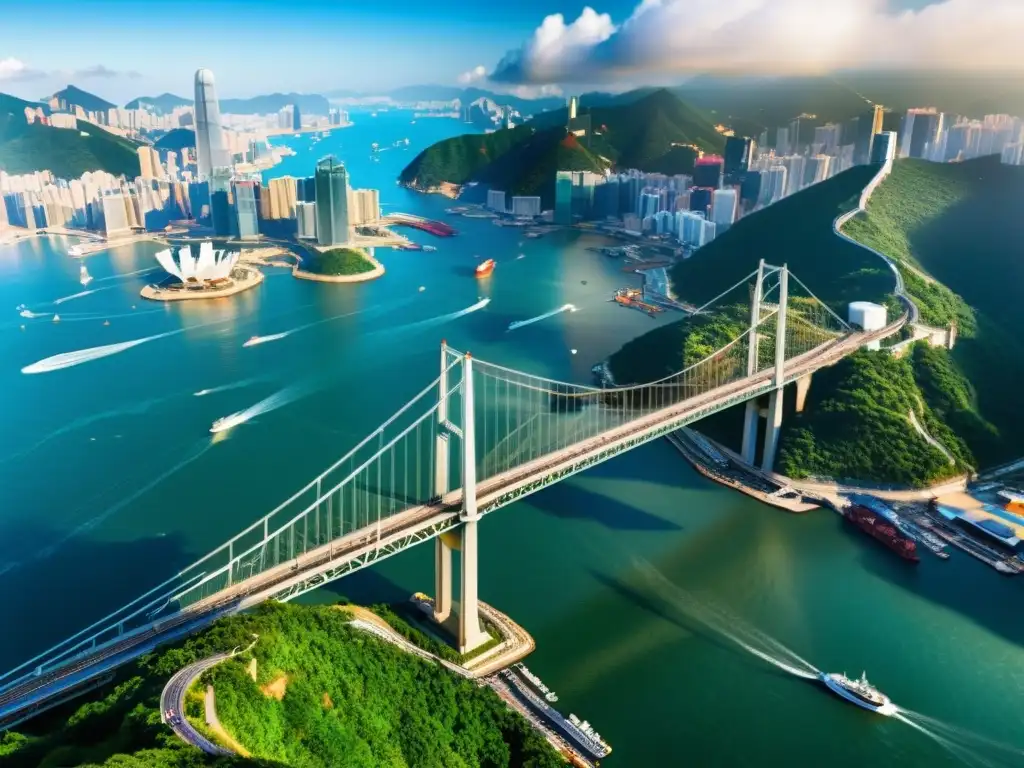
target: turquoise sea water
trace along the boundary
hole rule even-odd
[[[298,281],[276,268],[256,290],[208,304],[156,305],[137,298],[156,246],[142,245],[88,258],[92,293],[56,303],[83,290],[62,238],[36,239],[0,249],[0,613],[0,667],[9,668],[162,580],[270,509],[380,423],[436,375],[440,339],[492,362],[571,381],[588,382],[590,365],[659,322],[606,302],[611,290],[637,280],[586,246],[600,241],[568,232],[531,241],[482,220],[458,219],[456,239],[412,238],[439,247],[435,253],[376,250],[388,273],[370,284],[339,286]],[[826,511],[794,517],[705,481],[659,440],[493,514],[481,527],[481,596],[525,625],[539,645],[528,664],[560,695],[560,706],[592,721],[616,749],[606,765],[960,765],[1022,765],[1024,755],[981,742],[982,738],[1024,746],[1022,581],[1008,579],[957,551],[946,563],[924,554],[919,567],[909,566]],[[456,121],[390,113],[353,115],[356,124],[312,146],[309,136],[284,139],[298,152],[267,175],[308,175],[317,158],[332,151],[346,161],[354,187],[379,187],[384,208],[442,218],[449,201],[408,192],[393,183],[403,165],[428,143],[463,130]],[[311,599],[385,600],[432,588],[432,548],[425,545],[322,589]],[[802,676],[813,668],[858,674],[862,669],[899,704],[935,720],[878,718],[839,701]],[[149,341],[75,366],[31,376],[20,369],[52,355],[142,339]],[[212,420],[269,399],[274,407],[215,441],[207,431]],[[507,333],[509,323],[535,317],[569,302],[580,308]],[[486,284],[471,277],[478,257],[493,257],[499,264]],[[422,323],[472,306],[481,295],[492,299],[485,308],[454,320]],[[18,317],[16,305],[41,313],[59,312],[62,322]],[[372,141],[385,147],[408,136],[412,147],[369,155]],[[241,346],[251,335],[292,334],[250,349]]]

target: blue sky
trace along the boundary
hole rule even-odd
[[[480,65],[491,71],[506,52],[522,47],[548,14],[561,13],[571,23],[588,4],[620,25],[632,12],[640,0],[429,0],[405,0],[313,2],[309,0],[188,0],[145,2],[138,0],[0,0],[0,90],[27,98],[39,98],[70,82],[119,103],[136,96],[170,92],[190,96],[194,70],[206,66],[215,72],[221,97],[248,96],[277,91],[321,92],[336,89],[370,91],[417,83],[457,83],[460,74]],[[890,7],[920,7],[934,0],[891,0]],[[974,0],[981,5],[1001,0]],[[703,0],[684,0],[699,6]],[[869,0],[847,0],[855,5]]]

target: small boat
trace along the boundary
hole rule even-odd
[[[890,716],[896,713],[897,709],[890,699],[869,683],[864,672],[860,679],[855,681],[840,673],[821,673],[820,680],[834,693],[844,699],[861,707],[886,716]]]
[[[92,277],[88,272],[85,264],[83,263],[80,267],[80,282],[82,286],[85,286],[94,279]]]
[[[82,251],[81,246],[77,245],[73,245],[68,248],[68,255],[74,257],[79,257],[84,255]]]
[[[426,290],[425,287],[426,286],[420,286],[418,290],[420,291],[418,292],[423,292]]]
[[[110,326],[110,322],[108,318],[107,320],[104,321],[103,325],[106,326]]]
[[[226,417],[222,417],[214,421],[209,431],[212,433],[218,433],[230,429],[240,423],[236,418],[237,414],[232,414]]]
[[[576,355],[578,351],[578,350],[574,348],[570,350],[571,354]]]
[[[493,272],[495,265],[495,261],[492,259],[486,259],[477,266],[475,270],[475,274],[477,278],[487,277]]]
[[[425,252],[434,252],[438,249],[434,246],[428,245],[423,245],[421,249]]]
[[[52,321],[55,322],[55,323],[60,321],[59,315],[58,314],[54,314]]]

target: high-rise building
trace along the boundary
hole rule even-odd
[[[754,141],[750,138],[731,136],[726,139],[724,154],[724,164],[723,168],[727,183],[737,183],[740,179],[741,174],[747,171],[752,161],[755,147]]]
[[[895,158],[897,147],[897,134],[892,131],[883,131],[876,135],[872,147],[872,155],[870,159],[871,163],[877,164],[886,162]]]
[[[712,218],[718,229],[723,231],[728,228],[735,222],[738,209],[739,195],[735,188],[714,190],[712,201]]]
[[[747,171],[743,176],[741,187],[741,201],[747,211],[754,207],[760,199],[763,180],[763,173],[759,171]]]
[[[302,126],[300,109],[297,103],[292,103],[292,129],[297,132],[301,130]]]
[[[690,190],[690,209],[700,213],[706,217],[712,202],[712,196],[713,190],[709,188],[695,187]]]
[[[814,131],[813,150],[818,153],[830,154],[836,150],[840,143],[842,136],[842,126],[834,123],[828,123],[826,125],[815,127]]]
[[[215,87],[213,73],[207,69],[198,69],[195,75],[195,92],[194,115],[199,177],[210,177],[214,168],[231,165],[231,159],[226,150]]]
[[[231,193],[231,181],[232,171],[230,167],[220,166],[214,168],[211,173],[209,184],[211,219],[211,224],[215,234],[219,236],[229,236],[234,234],[237,222],[233,212],[233,207]]]
[[[152,179],[161,177],[163,173],[158,173],[157,169],[160,167],[160,163],[158,153],[150,146],[144,145],[136,149],[140,164],[140,177],[144,179]]]
[[[884,125],[884,109],[882,105],[875,104],[872,109],[871,116],[871,135],[868,154],[869,159],[873,153],[873,148],[876,136],[882,133]]]
[[[315,173],[317,224],[317,240],[320,245],[341,245],[349,242],[348,178],[345,166],[332,155],[318,161]]]
[[[804,165],[803,186],[805,187],[826,180],[829,176],[831,157],[827,155],[816,155],[810,157],[804,158]]]
[[[788,128],[778,128],[776,132],[776,137],[775,152],[778,157],[784,156],[790,153],[791,146]]]
[[[803,156],[796,155],[792,155],[787,157],[781,158],[781,162],[787,168],[787,182],[785,195],[790,195],[799,191],[803,188],[806,160]]]
[[[313,202],[305,202],[301,201],[296,203],[297,236],[302,239],[316,239],[316,204]]]
[[[538,196],[514,196],[512,199],[512,215],[519,217],[536,217],[541,215],[541,198]]]
[[[108,238],[114,236],[130,233],[131,231],[127,208],[130,203],[122,192],[113,190],[103,193],[102,202],[105,227],[105,232]]]
[[[556,171],[556,180],[554,220],[555,224],[571,225],[572,219],[573,171]]]
[[[506,194],[504,191],[496,190],[488,190],[487,197],[487,207],[494,211],[505,213],[506,211]]]
[[[712,189],[717,189],[720,185],[724,161],[722,157],[713,155],[708,155],[698,159],[695,163],[693,179],[693,184],[698,187],[706,187]]]
[[[379,191],[375,189],[362,189],[360,190],[350,190],[348,209],[350,226],[360,226],[376,222],[380,217]]]
[[[927,159],[942,129],[943,116],[935,110],[917,112],[914,116],[910,136],[909,157]]]
[[[656,215],[661,209],[661,196],[651,191],[646,191],[641,193],[638,209],[638,215],[643,219]]]
[[[259,235],[256,193],[257,182],[236,180],[232,183],[236,221],[235,231],[239,239],[246,240],[257,239]]]

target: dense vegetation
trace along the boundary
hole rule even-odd
[[[508,710],[493,693],[452,675],[439,666],[411,656],[347,625],[348,616],[338,608],[266,604],[252,613],[222,620],[195,638],[147,656],[124,670],[114,684],[27,724],[0,739],[0,759],[10,768],[61,768],[81,765],[108,768],[234,768],[263,766],[400,767],[532,766],[545,768],[561,765],[560,759],[523,719]],[[228,731],[253,754],[253,758],[211,758],[182,743],[160,721],[159,694],[168,678],[183,666],[221,651],[250,644],[254,632],[260,637],[252,651],[214,669],[203,681],[215,685],[218,715]],[[279,700],[263,693],[259,688],[285,676],[285,695]],[[247,674],[248,662],[256,657],[257,683]]]
[[[973,395],[960,402],[975,402],[979,417],[989,426],[981,427],[973,420],[954,419],[951,424],[983,466],[1020,455],[1016,438],[1024,427],[1024,412],[1017,406],[1019,383],[1024,377],[1024,346],[1019,333],[1024,326],[1024,305],[1017,296],[1024,277],[1024,217],[1020,217],[1019,202],[1024,196],[1024,169],[1002,165],[996,156],[955,164],[935,164],[912,160],[898,161],[889,177],[872,196],[867,215],[853,219],[844,230],[849,235],[898,261],[909,292],[921,309],[923,321],[938,325],[957,324],[959,335],[950,364],[973,387]]]
[[[257,661],[257,681],[248,676],[244,657],[217,667],[209,675],[216,691],[218,714],[226,729],[255,755],[287,765],[375,768],[386,766],[420,768],[451,766],[559,766],[562,761],[523,719],[509,711],[493,692],[457,677],[433,663],[423,661],[348,626],[346,614],[336,608],[274,605],[262,609],[257,619],[260,638],[253,651]],[[281,684],[285,677],[286,692],[282,700],[266,695],[260,688],[275,682]]]
[[[964,408],[959,413],[970,414],[969,404],[963,401],[965,382],[948,367],[948,353],[941,349],[920,349],[915,345],[914,355],[898,359],[889,354],[861,351],[815,374],[804,413],[787,415],[781,440],[778,470],[796,479],[809,476],[859,480],[918,487],[964,473],[974,461],[973,456],[944,423],[944,413],[932,409],[940,403]],[[924,428],[956,458],[954,464],[915,430],[908,417],[912,410]],[[922,391],[917,382],[928,382]]]
[[[540,195],[545,208],[553,205],[555,172],[559,170],[584,170],[602,172],[611,164],[619,168],[632,168],[669,173],[691,172],[696,154],[688,145],[694,145],[706,151],[721,151],[725,141],[705,117],[666,91],[660,90],[629,102],[589,108],[591,135],[581,142],[565,135],[565,110],[545,113],[524,125],[483,135],[459,136],[439,142],[419,154],[402,172],[400,180],[421,189],[432,189],[444,182],[462,185],[470,181],[482,182],[516,195]]]
[[[306,271],[317,274],[330,275],[354,275],[372,271],[376,267],[361,250],[342,247],[323,252],[311,252],[311,258],[303,260],[302,268]]]
[[[41,124],[37,121],[30,124],[25,121],[23,114],[0,114],[0,169],[12,174],[21,174],[50,169],[59,178],[75,178],[87,171],[103,170],[116,175],[125,175],[133,179],[139,175],[140,167],[136,144],[106,131],[102,128],[85,123],[79,123],[80,130],[55,128]]]
[[[19,98],[5,93],[0,93],[0,116],[8,114],[13,114],[23,118],[25,108],[38,109],[42,109],[45,115],[50,113],[49,107],[40,102],[28,101]]]
[[[528,123],[509,130],[502,130],[487,134],[464,135],[440,142],[423,151],[401,172],[400,181],[420,189],[431,189],[445,182],[461,185],[471,181],[488,183],[513,195],[540,195],[543,206],[553,206],[556,170],[581,170],[603,172],[605,164],[561,128],[536,130]]]

